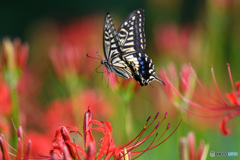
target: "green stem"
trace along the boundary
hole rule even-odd
[[[127,108],[128,106],[125,100],[124,99],[123,97],[122,100],[122,104],[121,109],[120,113],[121,111],[119,119],[121,120],[122,135],[123,139],[122,138],[123,142],[125,142],[127,141],[127,133],[126,126],[127,120],[126,122]]]
[[[122,105],[120,111],[121,109],[119,116],[120,114],[119,120],[121,120],[122,132],[123,142],[126,142],[128,138],[129,134],[131,134],[131,131],[129,126],[131,126],[132,122],[130,116],[130,112],[129,107],[130,107],[129,105],[133,97],[133,93],[134,85],[133,83],[129,83],[127,87],[122,90],[120,88],[119,93],[121,100]]]
[[[72,106],[72,110],[74,118],[74,119],[77,125],[82,119],[82,117],[78,115],[82,115],[80,113],[81,110],[80,109],[81,106],[78,104],[82,103],[80,102],[74,97],[81,89],[83,85],[83,81],[81,77],[80,78],[75,74],[68,74],[65,79],[66,85],[68,89],[69,94],[70,94]]]
[[[18,122],[20,122],[19,115],[18,96],[16,87],[12,88],[10,90],[11,97],[12,107],[12,111],[11,115],[13,123],[16,127],[18,127],[20,123]],[[14,148],[18,147],[17,146],[17,131],[16,133],[15,129],[13,125],[10,126],[12,126],[12,130],[11,143]]]

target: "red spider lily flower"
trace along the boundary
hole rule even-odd
[[[25,68],[27,61],[28,56],[29,48],[28,44],[24,43],[22,44],[20,40],[21,39],[15,38],[12,43],[10,40],[11,39],[5,38],[3,41],[2,55],[1,60],[1,65],[4,70],[5,66],[11,72],[18,72],[15,70],[21,71]]]
[[[57,75],[61,78],[63,78],[69,74],[81,75],[85,75],[90,76],[95,68],[94,62],[85,55],[87,54],[94,55],[100,48],[99,41],[101,40],[96,37],[101,37],[96,35],[100,32],[98,23],[99,21],[97,17],[86,17],[79,21],[75,21],[63,27],[60,31],[60,47],[52,47],[50,50],[50,59]]]
[[[81,69],[81,63],[83,60],[83,55],[79,52],[78,48],[70,44],[66,44],[68,43],[64,44],[63,44],[61,48],[59,49],[55,47],[51,48],[50,53],[50,59],[56,72],[59,77],[63,78],[69,74],[76,74],[76,75],[80,74]]]
[[[0,99],[0,115],[9,115],[11,112],[11,102],[10,91],[8,86],[2,79],[1,77],[0,79],[0,96],[1,94]]]
[[[226,97],[229,101],[228,103],[221,93],[219,88],[215,77],[213,68],[211,66],[212,79],[213,77],[214,84],[217,94],[217,96],[209,92],[209,89],[205,88],[201,82],[198,78],[194,70],[190,64],[189,67],[189,71],[190,69],[192,75],[195,79],[198,85],[207,97],[200,96],[200,92],[198,93],[192,88],[190,82],[186,81],[181,77],[181,83],[188,87],[189,91],[196,100],[192,100],[179,91],[170,80],[164,70],[160,74],[161,78],[166,81],[168,85],[166,93],[169,98],[173,103],[176,107],[180,108],[183,111],[192,115],[203,118],[210,118],[214,119],[219,118],[224,118],[221,122],[219,127],[222,134],[226,135],[230,134],[230,130],[227,128],[227,124],[228,120],[240,115],[239,95],[240,91],[239,82],[236,83],[236,88],[234,87],[229,63],[228,65],[228,71],[231,85],[232,85],[233,92],[230,92],[232,93],[226,95]],[[205,111],[204,114],[198,114],[195,112],[186,107],[186,106],[182,105],[182,101],[190,106],[201,111]]]
[[[28,140],[27,146],[24,146],[23,139],[23,131],[20,126],[17,131],[18,140],[18,144],[17,149],[12,148],[5,139],[3,135],[0,135],[0,159],[8,160],[13,159],[22,159],[26,160],[31,159],[62,159],[66,160],[70,158],[77,159],[97,160],[102,159],[109,160],[112,156],[116,159],[123,159],[127,160],[136,159],[144,153],[160,145],[172,136],[180,125],[181,121],[173,131],[167,136],[164,136],[170,127],[170,123],[167,124],[165,129],[158,137],[158,130],[163,124],[167,117],[167,112],[160,122],[153,126],[155,121],[156,122],[159,116],[159,112],[151,121],[151,117],[148,118],[146,123],[143,128],[140,132],[135,138],[128,142],[120,146],[116,146],[112,134],[112,130],[110,122],[105,122],[92,119],[92,113],[89,109],[84,116],[84,123],[83,127],[84,133],[84,148],[76,144],[74,138],[72,141],[71,134],[74,133],[79,135],[82,137],[81,133],[77,129],[76,127],[72,126],[67,127],[61,126],[56,131],[55,137],[52,143],[53,148],[50,152],[50,156],[46,156],[38,154],[33,154],[33,151],[30,155],[32,141]],[[96,144],[92,132],[97,131],[103,134],[102,138],[100,140],[101,145],[100,146],[98,152],[96,152]],[[137,151],[136,149],[148,140],[150,137],[154,137],[152,141],[147,148]],[[144,135],[147,130],[151,130],[150,133],[144,136]],[[9,152],[8,146],[12,149],[13,153]],[[25,150],[23,153],[23,148]]]
[[[10,39],[6,38],[3,40],[3,44],[1,53],[2,53],[0,58],[1,66],[0,70],[1,70],[3,77],[9,89],[9,94],[5,91],[5,95],[7,93],[8,95],[3,96],[3,98],[8,99],[8,96],[11,97],[11,111],[11,115],[13,120],[15,124],[19,124],[19,110],[18,101],[17,86],[18,86],[21,75],[25,67],[27,61],[29,48],[27,44],[22,44],[20,40],[18,39],[14,39],[14,42],[10,41]],[[10,108],[10,107],[6,107],[5,109],[6,109]]]
[[[93,68],[92,63],[94,62],[90,60],[86,55],[87,51],[84,51],[80,48],[79,47],[69,43],[64,43],[60,46],[62,47],[52,47],[50,50],[50,54],[49,54],[51,62],[55,71],[59,78],[65,78],[65,80],[68,76],[75,75],[80,76],[85,75],[90,76],[93,71],[92,72]],[[92,53],[93,51],[91,50],[90,52]]]
[[[18,141],[17,149],[12,148],[8,143],[3,135],[0,135],[0,159],[3,160],[12,160],[10,159],[22,160],[20,159],[26,160],[30,159],[31,144],[31,140],[28,140],[26,147],[24,144],[23,137],[23,131],[21,126],[20,126],[17,131],[17,135],[18,137],[17,141]],[[9,151],[9,147],[11,148],[14,153],[13,153]],[[25,148],[25,152],[24,150]],[[24,155],[23,153],[24,151]]]
[[[116,147],[112,134],[112,128],[110,122],[106,122],[94,120],[92,120],[92,113],[89,109],[85,114],[84,119],[84,143],[85,149],[79,146],[72,141],[70,135],[72,132],[80,134],[74,126],[66,127],[63,126],[58,128],[56,132],[55,138],[53,142],[53,149],[50,156],[58,158],[63,158],[64,152],[69,157],[77,159],[85,158],[89,160],[97,159],[98,160],[102,158],[106,160],[110,159],[112,156],[116,159],[135,159],[137,158],[147,151],[152,149],[158,146],[164,142],[169,139],[179,126],[181,121],[172,133],[168,136],[165,139],[161,140],[169,128],[171,123],[168,123],[166,128],[161,135],[158,137],[157,129],[162,125],[167,116],[167,112],[161,121],[157,123],[157,124],[152,130],[149,134],[143,137],[144,133],[150,128],[157,119],[159,115],[159,112],[152,121],[150,121],[151,117],[148,118],[146,123],[144,127],[140,133],[133,139],[127,143]],[[92,134],[94,130],[99,132],[103,134],[103,137],[100,139],[101,145],[97,154],[96,151],[95,140]],[[145,142],[152,136],[154,137],[153,140],[148,147],[140,151],[136,151],[136,149]],[[92,127],[92,125],[96,125],[96,127]]]
[[[236,81],[235,87],[236,85],[236,90],[234,90],[230,93],[226,94],[227,99],[229,100],[231,104],[240,106],[240,81],[238,81],[237,83]]]
[[[69,98],[65,99],[57,99],[53,101],[49,104],[47,112],[43,115],[40,111],[36,112],[34,110],[35,116],[40,115],[36,117],[42,117],[38,119],[35,117],[29,117],[28,125],[32,126],[33,125],[41,129],[41,134],[37,131],[33,130],[28,130],[28,138],[32,140],[32,150],[37,153],[45,155],[48,153],[51,148],[51,136],[52,134],[58,126],[67,126],[71,125],[78,126],[82,122],[83,116],[78,113],[84,113],[88,108],[88,106],[91,106],[91,110],[94,112],[96,117],[103,117],[106,119],[113,115],[114,111],[112,107],[105,99],[103,95],[91,89],[82,89],[81,93],[73,97],[73,102],[77,102],[76,106],[85,106],[83,107],[78,107],[80,111],[76,113],[73,110],[72,105],[72,99]],[[78,117],[76,120],[74,117],[75,113]],[[39,121],[39,119],[42,123],[35,123]]]
[[[185,159],[192,160],[206,160],[207,155],[209,147],[209,145],[204,143],[204,141],[201,141],[199,146],[198,151],[196,150],[195,141],[195,136],[193,132],[189,132],[187,138],[184,137],[180,138],[180,159],[183,160],[187,160]]]
[[[168,76],[170,81],[171,79],[171,83],[177,88],[180,93],[186,97],[191,98],[191,88],[194,88],[195,84],[195,80],[192,74],[191,75],[191,70],[189,66],[187,64],[183,64],[181,68],[181,70],[179,74],[179,80],[178,78],[176,69],[174,64],[172,62],[168,67]],[[163,88],[163,89],[170,100],[177,99],[177,96],[172,92],[171,87],[170,85],[167,86]],[[163,70],[160,74],[161,77],[165,72]]]
[[[76,122],[74,116],[76,114],[79,117],[83,118],[81,115],[79,116],[79,113],[84,113],[88,108],[88,106],[91,106],[92,112],[97,113],[97,117],[101,117],[108,118],[112,115],[114,111],[112,106],[107,102],[104,96],[100,93],[99,93],[92,89],[82,89],[81,93],[77,95],[71,99],[70,98],[66,99],[59,99],[54,101],[49,105],[47,113],[45,114],[45,118],[46,122],[48,122],[44,127],[44,128],[48,127],[49,129],[56,128],[61,125],[63,125],[67,126],[72,124],[76,125],[80,123],[81,122]],[[74,113],[72,106],[72,102],[78,103],[73,105],[79,106],[83,106],[84,107],[79,107],[79,112],[77,113]]]

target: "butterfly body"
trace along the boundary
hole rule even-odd
[[[146,55],[147,54],[142,53],[146,46],[146,43],[144,29],[144,11],[141,9],[137,9],[130,14],[122,24],[116,33],[111,17],[108,12],[105,19],[104,29],[103,42],[104,49],[104,53],[106,60],[100,62],[110,71],[114,73],[119,76],[127,79],[133,77],[142,86],[148,85],[151,81],[156,80],[164,84],[159,78],[154,75],[155,74],[154,65],[151,58]]]

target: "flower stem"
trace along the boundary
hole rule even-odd
[[[12,87],[14,88],[10,88],[11,99],[12,103],[12,111],[11,115],[12,119],[14,125],[10,125],[12,126],[12,130],[11,143],[14,148],[18,147],[17,146],[17,132],[15,130],[14,126],[19,126],[20,123],[19,114],[18,96],[16,87]]]
[[[131,132],[131,124],[132,124],[129,106],[131,100],[133,96],[132,93],[132,91],[128,91],[128,89],[126,92],[122,92],[119,94],[121,94],[120,98],[121,96],[121,102],[122,104],[120,114],[121,112],[120,116],[122,116],[118,119],[121,119],[121,123],[123,136],[123,141],[126,142],[128,138],[129,134],[131,134],[132,130]]]
[[[126,142],[127,140],[127,132],[126,128],[127,130],[126,125],[127,121],[126,120],[127,116],[126,118],[127,112],[127,106],[128,106],[126,102],[123,100],[122,102],[120,118],[121,120],[122,131],[123,135],[122,133],[123,140],[122,138],[123,142]]]
[[[83,79],[82,79],[75,74],[70,74],[72,73],[68,74],[67,74],[65,78],[65,82],[69,93],[71,98],[72,108],[72,110],[75,122],[77,123],[81,122],[82,117],[79,116],[81,110],[79,104],[80,106],[81,102],[79,102],[79,100],[75,98],[76,94],[81,91],[83,84]]]

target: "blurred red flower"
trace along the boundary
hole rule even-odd
[[[104,96],[100,93],[99,93],[92,89],[83,89],[80,94],[76,97],[80,102],[81,109],[81,113],[80,114],[87,110],[90,105],[92,111],[95,113],[97,114],[95,115],[99,117],[110,118],[113,114],[114,116],[114,111],[113,107],[109,104]]]
[[[100,43],[101,39],[99,39],[100,35],[98,36],[100,32],[98,25],[99,21],[98,17],[93,17],[89,16],[78,21],[75,21],[67,25],[60,30],[60,47],[52,47],[50,50],[50,59],[54,68],[54,69],[57,74],[61,78],[65,76],[69,73],[71,74],[91,76],[96,66],[92,65],[95,63],[85,55],[87,54],[94,55],[100,48]]]
[[[168,77],[164,69],[160,74],[162,79],[167,82],[166,93],[169,98],[175,106],[179,108],[183,111],[191,115],[203,118],[212,118],[210,119],[224,118],[220,123],[219,127],[222,134],[226,135],[230,134],[230,130],[227,128],[227,124],[228,120],[240,115],[239,95],[240,91],[239,82],[236,83],[236,89],[233,84],[232,75],[230,69],[230,65],[228,65],[228,69],[230,81],[232,86],[233,92],[232,92],[226,96],[230,103],[227,102],[221,93],[215,78],[214,71],[212,67],[211,68],[212,75],[217,95],[211,94],[210,89],[205,88],[201,82],[198,78],[194,70],[190,64],[188,69],[192,72],[190,77],[194,77],[202,92],[193,89],[191,82],[193,80],[186,80],[182,74],[180,80],[184,86],[188,88],[188,94],[184,93],[174,85]],[[198,112],[193,110],[196,109],[200,111],[205,111],[201,114],[197,113]],[[191,110],[188,106],[194,107]],[[185,74],[188,75],[190,74]]]
[[[29,130],[27,134],[27,138],[31,140],[32,141],[32,145],[31,152],[37,154],[35,153],[43,155],[48,155],[50,150],[51,150],[52,146],[52,140],[53,134],[51,133],[41,133],[38,131]]]
[[[0,114],[1,116],[5,115],[9,115],[11,112],[12,105],[11,104],[11,100],[10,93],[8,85],[4,82],[2,78],[0,78],[0,96],[1,94],[0,99]]]
[[[28,44],[24,43],[21,43],[21,40],[17,38],[14,39],[12,43],[10,40],[11,39],[6,38],[3,40],[3,44],[1,62],[2,63],[1,65],[2,67],[6,67],[6,65],[9,69],[10,70],[15,69],[16,66],[19,70],[23,70],[25,67],[27,62],[28,56],[29,48]]]
[[[78,50],[78,48],[70,44],[64,43],[66,44],[62,44],[61,48],[59,49],[55,47],[51,48],[50,53],[50,58],[55,71],[60,78],[64,78],[68,74],[74,74],[79,75],[83,69],[81,66],[85,61],[85,55]]]
[[[71,105],[71,101],[68,99],[64,100],[58,100],[52,101],[48,108],[48,110],[45,115],[45,119],[44,117],[45,122],[47,122],[45,125],[46,128],[48,133],[50,133],[54,132],[57,127],[63,125],[69,125],[74,124],[74,118]]]
[[[199,147],[197,151],[196,144],[195,136],[193,132],[189,132],[187,137],[181,137],[180,140],[180,159],[183,160],[187,160],[185,159],[192,160],[206,160],[207,155],[209,147],[209,145],[204,143],[204,141],[201,141]]]
[[[79,122],[77,122],[74,116],[77,115],[82,121],[82,113],[90,106],[93,111],[96,112],[96,117],[103,117],[106,119],[113,115],[113,110],[109,103],[105,100],[103,96],[98,93],[94,90],[88,89],[83,89],[80,94],[79,94],[74,97],[66,99],[59,99],[51,102],[47,108],[48,108],[44,115],[37,112],[35,113],[41,117],[36,124],[36,122],[27,122],[28,127],[32,127],[34,124],[34,127],[38,126],[38,131],[33,128],[28,131],[28,138],[32,140],[32,150],[37,153],[45,154],[49,153],[51,145],[48,145],[51,140],[53,132],[60,126],[68,126],[73,125],[78,126]],[[74,113],[72,105],[76,105],[79,109],[79,113]],[[36,120],[38,119],[33,117],[32,120]],[[77,102],[77,104],[73,104],[73,102]],[[45,145],[44,149],[41,148]],[[39,124],[39,120],[42,122]]]

